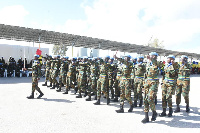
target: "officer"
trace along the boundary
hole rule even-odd
[[[41,75],[42,77],[41,72],[41,68],[39,60],[38,61],[39,55],[34,55],[35,60],[34,61],[32,65],[32,91],[31,95],[26,98],[31,99],[35,98],[34,97],[34,93],[36,89],[40,94],[37,98],[39,99],[40,98],[44,95],[41,91],[39,87],[38,86],[38,80],[40,80]]]
[[[178,67],[178,63],[176,63],[174,62],[175,58],[175,56],[171,55],[170,54],[167,58],[167,63],[164,69],[163,77],[162,81],[161,85],[162,83],[162,105],[163,111],[159,116],[161,117],[166,116],[166,111],[167,105],[168,103],[169,110],[168,117],[171,117],[173,112],[172,107],[172,95],[174,95],[175,91],[177,77],[178,75],[177,76],[178,72],[177,74]]]
[[[184,55],[182,55],[181,58],[182,61],[180,67],[179,65],[178,76],[177,82],[176,95],[176,102],[177,106],[174,112],[176,112],[174,113],[180,112],[180,107],[179,105],[181,101],[181,94],[182,94],[185,100],[186,106],[186,112],[189,112],[190,111],[189,104],[189,99],[190,83],[190,78],[191,66],[188,62],[188,57]]]
[[[110,56],[106,56],[104,59],[104,61],[100,59],[100,74],[99,78],[97,82],[97,102],[94,103],[94,105],[100,105],[101,91],[104,94],[107,100],[107,106],[110,102],[108,87],[108,72],[109,66],[110,64],[108,62],[110,58]]]
[[[47,81],[51,79],[49,79],[50,77],[50,72],[51,66],[52,56],[51,55],[47,55],[46,61],[46,65],[45,76],[45,83],[41,85],[43,86],[47,86]]]
[[[122,75],[120,85],[121,90],[120,101],[120,109],[115,111],[118,113],[124,113],[124,109],[123,108],[125,99],[129,102],[130,106],[129,110],[128,111],[128,112],[132,112],[133,108],[133,105],[131,97],[131,89],[130,87],[131,81],[130,81],[132,69],[133,69],[133,65],[131,61],[130,63],[130,59],[131,57],[132,56],[129,55],[125,56],[125,60],[121,67]]]
[[[150,60],[149,61],[146,66],[146,71],[145,75],[144,88],[145,91],[144,96],[144,107],[145,117],[142,121],[142,123],[146,123],[149,122],[149,118],[148,114],[149,110],[149,105],[153,113],[151,120],[154,121],[156,120],[157,114],[155,107],[155,98],[157,91],[157,84],[159,71],[157,59],[158,55],[156,52],[151,52],[148,57],[146,58]]]
[[[59,89],[55,91],[60,92],[61,90],[61,88],[63,84],[66,85],[66,77],[69,65],[68,58],[70,58],[66,56],[62,58],[61,63],[60,69],[59,82]]]
[[[140,100],[139,107],[141,107],[143,103],[142,89],[144,80],[144,75],[146,71],[146,64],[144,63],[143,62],[144,57],[143,56],[139,56],[137,59],[137,64],[135,64],[134,69],[134,78],[135,76],[134,81],[134,107],[137,107],[137,102],[138,98]]]

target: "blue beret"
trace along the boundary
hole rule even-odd
[[[35,54],[34,57],[38,57],[39,59],[39,55]]]
[[[67,59],[70,57],[66,56],[63,58]]]
[[[140,59],[140,58],[144,59],[144,57],[143,56],[139,56],[136,58]]]
[[[109,58],[110,60],[110,56],[107,55],[105,58]]]
[[[170,55],[168,56],[167,57],[167,58],[171,58],[175,59],[175,56],[174,55]]]
[[[181,58],[187,58],[187,59],[189,58],[185,55],[182,55]]]
[[[153,55],[157,56],[159,55],[155,52],[151,52],[150,54],[149,52],[149,55]]]
[[[129,55],[125,55],[125,57],[127,57],[131,58],[131,56]]]
[[[114,58],[111,58],[111,60],[114,60]]]

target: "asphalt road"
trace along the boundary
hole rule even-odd
[[[111,103],[110,105],[106,105],[106,100],[101,99],[101,105],[93,105],[94,101],[88,101],[86,102],[84,97],[80,99],[75,98],[74,92],[72,89],[67,96],[43,86],[44,78],[40,79],[39,86],[44,93],[45,94],[42,99],[28,99],[25,97],[31,94],[31,77],[13,78],[0,78],[0,133],[46,133],[73,133],[122,133],[120,132],[129,133],[157,132],[166,133],[170,133],[185,132],[200,133],[200,106],[199,102],[200,92],[200,75],[192,75],[191,78],[190,105],[191,113],[185,113],[185,104],[182,96],[181,113],[173,113],[173,117],[157,117],[157,121],[144,124],[140,122],[144,117],[143,108],[138,107],[133,109],[134,112],[128,113],[129,106],[127,102],[125,102],[125,113],[116,114],[115,110],[119,108],[119,103]],[[158,103],[156,107],[158,113],[162,113],[161,102],[161,90],[159,87],[158,98]],[[175,108],[175,96],[173,96],[173,111]],[[150,119],[152,114],[150,111]],[[36,96],[38,96],[37,92]]]

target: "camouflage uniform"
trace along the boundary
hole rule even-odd
[[[188,63],[184,63],[186,64],[182,64],[179,66],[178,77],[177,81],[176,96],[176,101],[177,107],[175,111],[175,113],[178,112],[180,112],[180,108],[179,105],[181,101],[181,94],[182,94],[185,100],[186,106],[186,112],[189,112],[190,111],[189,106],[189,99],[190,83],[190,77],[191,65]]]
[[[47,81],[49,80],[50,82],[50,76],[51,62],[51,58],[47,58],[46,63],[45,76],[45,84],[41,85],[43,86],[47,86]]]
[[[137,99],[141,100],[140,101],[139,107],[140,106],[141,108],[142,104],[143,97],[142,94],[142,90],[144,79],[144,74],[146,71],[146,64],[142,62],[138,63],[137,63],[134,68],[134,77],[135,75],[134,82],[134,107],[137,107]]]
[[[73,82],[76,78],[75,79],[76,73],[76,69],[75,62],[71,62],[69,65],[69,69],[67,73],[66,82],[66,91],[67,93],[71,86],[72,87],[74,88],[75,87],[71,85],[73,85],[72,80]]]
[[[41,68],[39,60],[34,60],[33,64],[32,65],[32,91],[31,95],[26,98],[31,99],[35,98],[34,97],[34,93],[36,89],[40,94],[37,98],[41,98],[44,94],[43,94],[38,86],[38,78],[42,77],[41,76]],[[39,57],[38,55],[37,57]]]
[[[121,87],[120,89],[120,84],[122,73],[121,68],[122,64],[118,64],[116,67],[116,72],[115,70],[116,76],[114,79],[115,96],[114,101],[114,102],[118,102],[118,97],[120,97],[120,93]]]
[[[114,91],[113,87],[114,81],[114,76],[115,64],[111,63],[109,63],[108,67],[109,65],[108,70],[108,90],[109,88],[108,92],[109,94],[109,90],[111,90],[112,100],[114,97]]]
[[[55,89],[55,86],[59,87],[58,86],[58,82],[56,78],[58,77],[60,65],[60,60],[58,59],[52,61],[54,62],[52,74],[51,76],[53,85],[54,86],[50,89]]]

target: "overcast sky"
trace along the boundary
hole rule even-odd
[[[3,24],[20,26],[47,30],[87,36],[104,39],[142,45],[147,44],[151,37],[161,40],[166,49],[200,53],[200,0],[0,0],[0,23]]]

